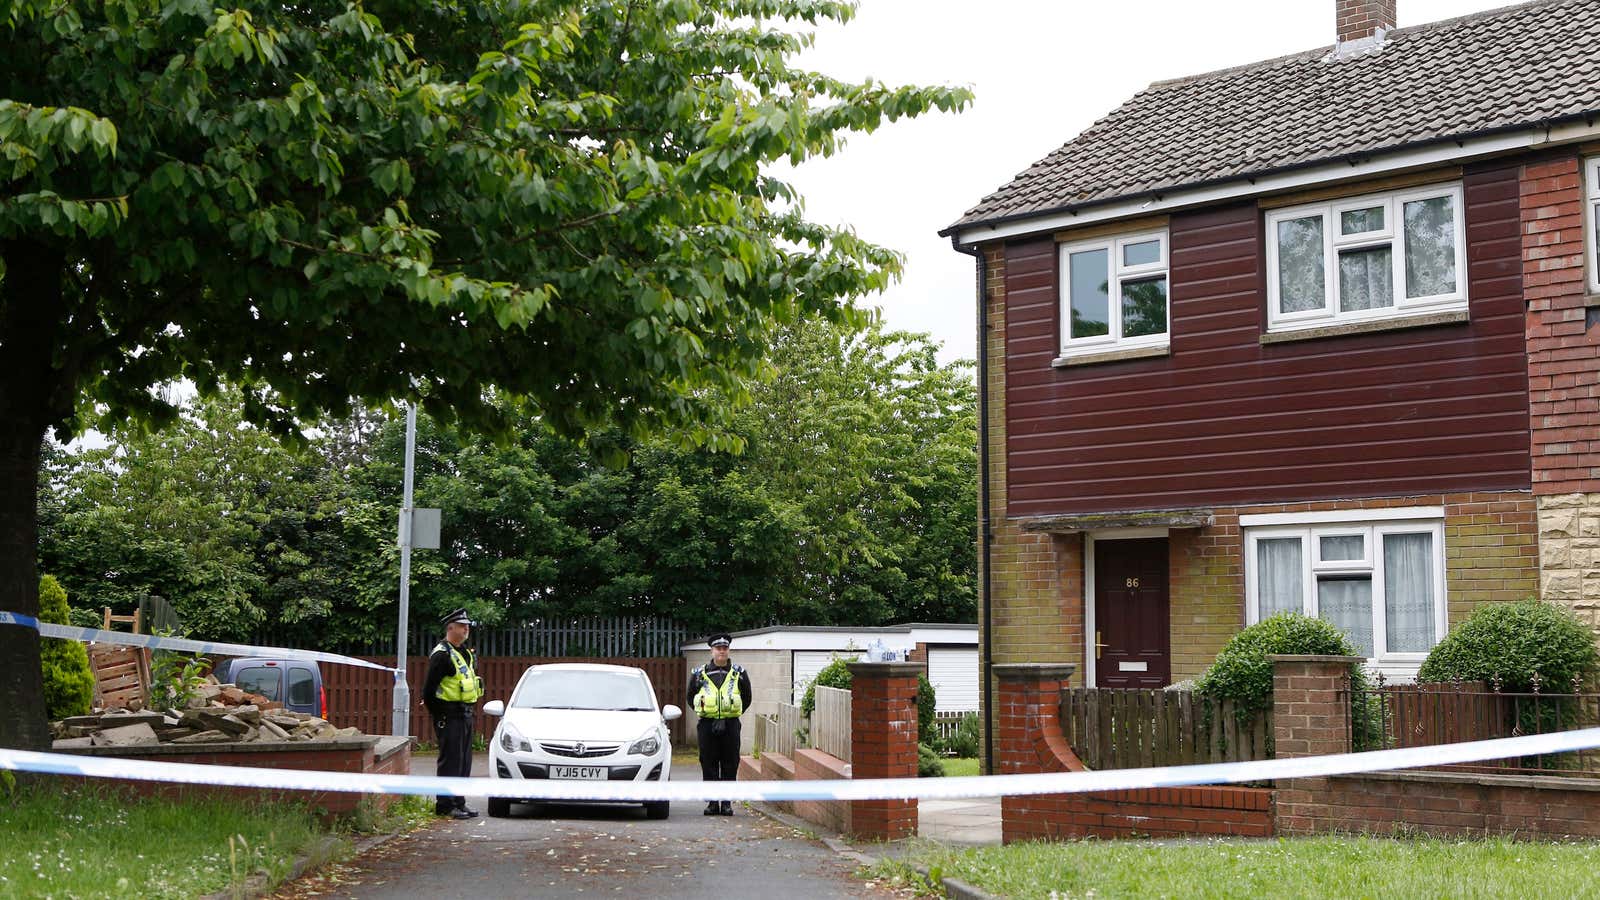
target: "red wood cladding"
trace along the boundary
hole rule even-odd
[[[1252,203],[1177,215],[1171,221],[1171,354],[1165,357],[1057,369],[1058,254],[1051,238],[1006,246],[1006,392],[1008,509],[1011,516],[1187,507],[1424,493],[1530,489],[1528,393],[1519,231],[1518,169],[1514,166],[1470,173],[1465,179],[1470,323],[1264,345],[1265,289],[1262,213]]]

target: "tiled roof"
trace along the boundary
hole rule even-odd
[[[1538,0],[1527,4],[1389,32],[1380,48],[1342,57],[1330,47],[1183,79],[1154,83],[973,207],[950,228],[1019,218],[1146,193],[1261,174],[1332,159],[1600,112],[1600,0]]]

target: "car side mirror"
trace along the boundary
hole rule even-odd
[[[682,710],[675,705],[669,704],[662,708],[662,715],[663,721],[669,722],[681,718],[683,714]]]
[[[498,700],[494,700],[486,703],[483,708],[484,713],[491,716],[503,716],[505,712],[505,706],[503,701]]]

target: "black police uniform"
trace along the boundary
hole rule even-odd
[[[739,718],[721,719],[700,718],[697,725],[697,733],[703,782],[737,781],[740,754],[741,724]],[[749,710],[752,700],[752,686],[748,673],[730,660],[727,666],[719,667],[709,663],[691,673],[686,693],[691,703],[702,687],[702,678],[720,690],[728,677],[737,677],[743,710]],[[711,801],[705,811],[707,815],[732,815],[731,801]]]
[[[457,671],[447,648],[439,645],[430,656],[422,690],[423,702],[431,715],[439,751],[435,773],[442,777],[470,777],[472,761],[473,710],[471,704],[439,699],[437,694],[441,681]],[[464,797],[440,795],[436,797],[435,814],[467,819],[479,814],[468,807]],[[470,623],[464,610],[457,610],[443,618],[443,624],[460,621]],[[475,657],[463,646],[456,650],[470,659],[475,667]]]

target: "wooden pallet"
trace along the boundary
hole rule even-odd
[[[143,707],[149,702],[150,667],[148,651],[141,648],[92,642],[88,647],[91,668],[95,677],[94,702],[97,709]],[[113,624],[131,624],[135,634],[140,633],[141,618],[137,610],[133,616],[113,616],[107,607],[103,615],[103,628],[109,630]]]

